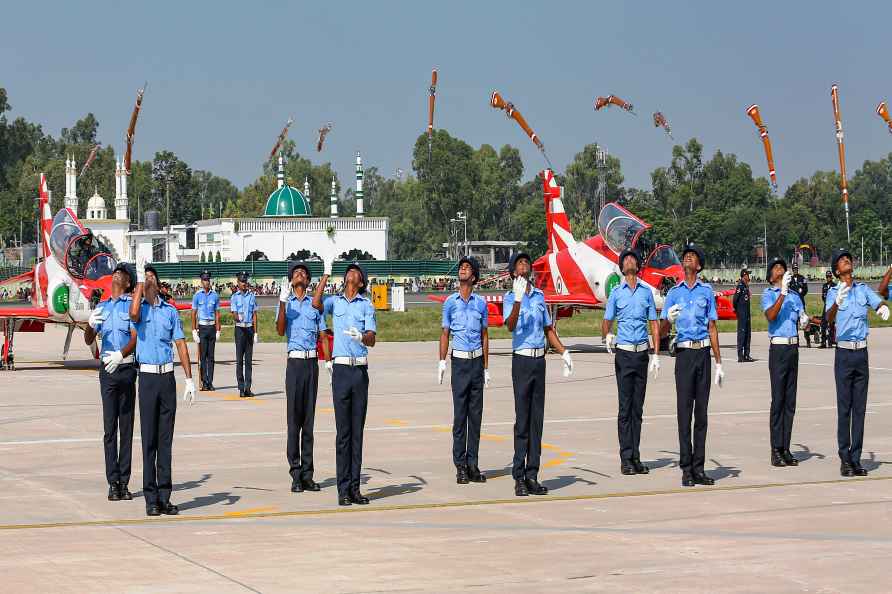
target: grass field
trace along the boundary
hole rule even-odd
[[[378,341],[428,341],[437,340],[440,335],[441,309],[437,307],[417,307],[401,313],[385,311],[377,313],[378,333]],[[561,336],[571,337],[580,336],[600,336],[600,325],[603,318],[603,310],[584,311],[569,318],[561,319],[558,324],[558,329]],[[269,308],[258,312],[261,342],[282,342],[284,338],[277,335],[275,329],[275,312]],[[751,305],[753,332],[767,331],[767,321],[759,308],[758,297],[754,300]],[[225,310],[222,314],[222,324],[221,341],[233,341],[233,322],[231,314]],[[812,315],[820,315],[821,303],[819,295],[807,295],[808,312]],[[510,338],[510,333],[503,327],[490,328],[490,338]],[[736,332],[736,321],[719,321],[719,332]],[[872,327],[892,326],[892,320],[883,323],[875,314],[870,314],[870,323]],[[191,325],[190,312],[180,312],[188,336]]]

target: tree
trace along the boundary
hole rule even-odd
[[[341,253],[337,259],[347,261],[363,261],[376,260],[371,254],[366,251],[361,250],[357,248],[353,248],[348,252]]]

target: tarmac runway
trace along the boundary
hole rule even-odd
[[[372,499],[370,506],[341,508],[336,505],[333,414],[330,388],[322,372],[316,418],[315,479],[324,485],[320,493],[292,494],[285,455],[283,344],[255,346],[254,399],[240,399],[234,386],[233,344],[220,344],[214,393],[202,393],[195,407],[179,406],[176,424],[173,503],[180,505],[179,517],[147,518],[140,492],[142,468],[139,441],[134,442],[132,502],[106,501],[97,367],[82,342],[74,341],[71,362],[58,363],[64,332],[52,327],[45,333],[16,336],[18,371],[0,373],[0,571],[5,592],[645,592],[889,592],[888,569],[892,548],[892,328],[871,333],[871,384],[863,462],[871,476],[843,479],[838,472],[833,351],[802,348],[793,453],[802,461],[796,469],[769,466],[767,334],[753,335],[754,364],[737,364],[732,335],[722,335],[727,385],[712,390],[706,471],[718,480],[714,487],[682,488],[680,482],[672,359],[664,355],[662,375],[648,387],[641,457],[653,469],[648,476],[619,474],[613,359],[598,346],[600,338],[574,339],[576,375],[563,379],[559,358],[549,355],[542,480],[552,491],[545,497],[514,498],[510,469],[514,415],[508,341],[492,341],[492,384],[486,392],[480,466],[491,479],[484,485],[456,485],[451,460],[452,397],[448,385],[436,385],[436,343],[381,343],[372,350],[370,395],[363,463],[363,489]]]

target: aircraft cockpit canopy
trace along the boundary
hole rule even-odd
[[[608,203],[601,211],[598,218],[598,228],[602,238],[608,247],[617,254],[636,245],[638,238],[649,226],[620,206],[614,203]]]
[[[50,248],[57,262],[62,266],[74,277],[80,279],[97,280],[102,277],[113,273],[117,261],[110,254],[109,248],[90,232],[81,226],[68,209],[62,209],[54,216],[50,238]]]

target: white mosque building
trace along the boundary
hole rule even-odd
[[[203,259],[216,259],[218,253],[221,261],[242,261],[256,251],[270,260],[286,260],[290,254],[305,250],[323,257],[330,244],[329,236],[333,236],[338,254],[356,249],[369,253],[377,260],[385,260],[388,256],[389,218],[365,216],[363,200],[363,172],[361,156],[356,152],[356,217],[339,217],[337,211],[337,195],[333,178],[331,188],[329,217],[311,217],[309,184],[305,180],[303,192],[285,183],[283,160],[279,157],[276,191],[271,192],[262,216],[250,218],[220,218],[200,220],[190,225],[172,225],[169,230],[162,225],[157,214],[148,213],[145,229],[134,228],[128,217],[127,177],[121,163],[116,163],[115,217],[110,219],[105,200],[95,190],[84,213],[78,213],[77,170],[73,159],[66,160],[66,184],[65,205],[81,217],[83,224],[108,246],[118,259],[132,261],[140,257],[153,262],[197,262]]]

